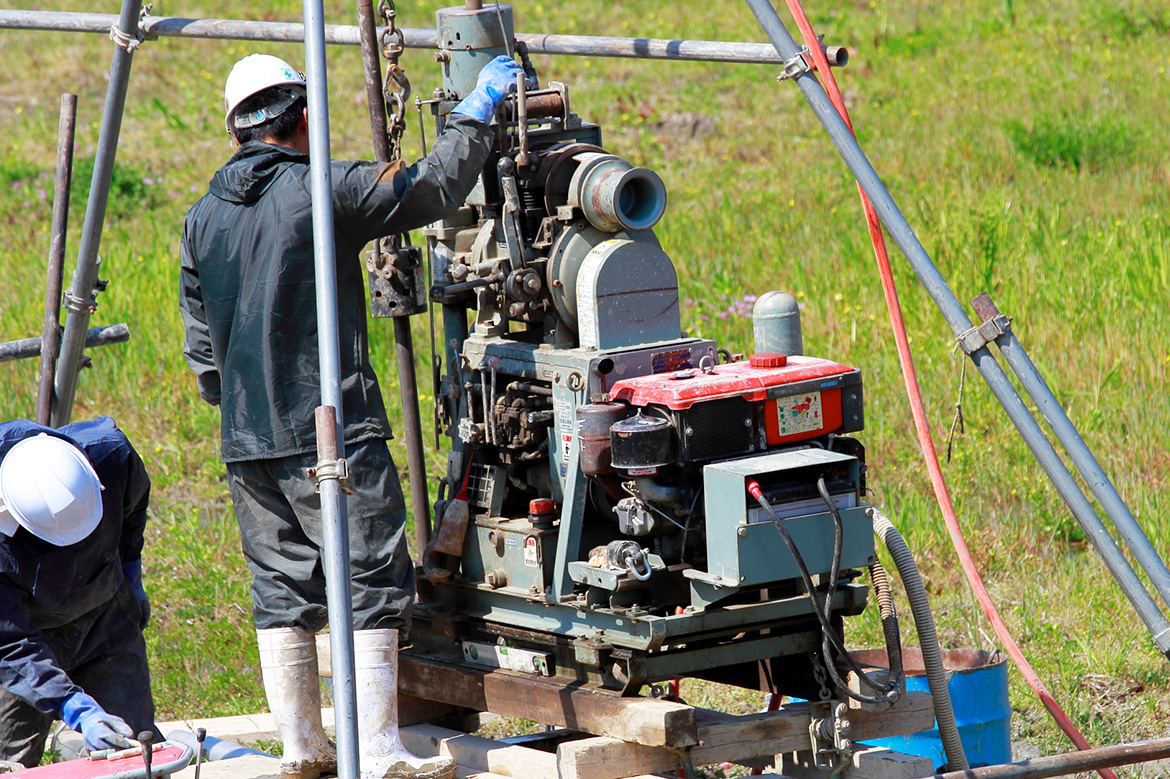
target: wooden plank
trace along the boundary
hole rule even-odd
[[[935,773],[932,759],[915,755],[910,755],[881,747],[863,747],[853,753],[850,764],[839,773],[840,779],[922,779]],[[794,752],[782,755],[782,773],[794,779],[828,779],[828,773],[814,767],[811,751]]]
[[[474,669],[403,653],[399,655],[401,691],[417,697],[610,737],[618,740],[654,746],[687,747],[698,743],[693,708],[682,704],[646,698],[627,698],[587,685],[567,686],[557,681],[500,670]]]
[[[416,725],[399,730],[403,745],[413,753],[422,756],[441,754],[453,757],[462,770],[484,772],[522,778],[556,777],[556,756],[552,753],[461,733],[429,725]]]
[[[808,704],[791,704],[776,712],[737,716],[697,709],[696,716],[700,744],[689,751],[695,765],[734,761],[798,751],[807,748],[810,717]],[[618,779],[640,773],[654,773],[678,770],[681,764],[678,753],[665,749],[626,743],[610,738],[593,738],[561,744],[557,749],[558,767],[561,779]],[[857,741],[916,732],[930,728],[933,723],[932,701],[928,693],[910,692],[888,711],[881,714],[858,710],[849,710],[853,739]]]

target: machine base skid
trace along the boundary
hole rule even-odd
[[[411,648],[402,654],[448,662],[464,661],[461,641],[499,643],[519,649],[548,653],[553,668],[540,672],[564,684],[590,683],[600,688],[637,693],[640,685],[693,675],[737,685],[733,678],[721,678],[720,669],[736,669],[765,660],[801,656],[820,648],[820,629],[810,612],[810,602],[804,594],[663,616],[644,611],[595,608],[576,602],[548,603],[538,597],[524,599],[485,587],[445,584],[436,588],[420,580],[420,605],[415,609]],[[842,583],[833,602],[836,616],[859,614],[865,607],[867,591],[863,585]],[[758,687],[756,679],[743,686]]]

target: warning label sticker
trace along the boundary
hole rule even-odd
[[[824,425],[822,410],[821,392],[815,392],[779,398],[775,401],[777,412],[779,435],[784,436],[820,430]]]
[[[531,535],[525,538],[524,555],[524,560],[526,566],[539,567],[540,563],[540,557],[537,539]]]
[[[567,462],[569,458],[571,451],[573,439],[573,434],[563,432],[560,434],[561,442],[561,460]]]

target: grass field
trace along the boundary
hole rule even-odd
[[[1170,553],[1167,488],[1170,477],[1170,151],[1165,113],[1170,101],[1170,11],[1161,0],[899,2],[809,3],[814,27],[852,52],[850,66],[838,74],[864,149],[961,301],[990,291],[1158,548]],[[569,82],[577,113],[604,126],[609,149],[660,172],[671,195],[658,235],[678,266],[687,328],[741,352],[752,348],[744,298],[774,288],[790,290],[802,301],[806,351],[862,368],[866,380],[868,453],[873,497],[900,526],[919,559],[946,645],[992,648],[990,631],[961,577],[918,455],[873,260],[851,178],[793,85],[774,81],[775,67],[537,57],[541,77]],[[94,323],[128,322],[134,339],[94,354],[94,369],[83,374],[74,418],[109,413],[130,433],[146,460],[155,485],[145,570],[156,614],[148,633],[160,717],[241,713],[262,708],[247,581],[218,457],[218,411],[201,404],[181,356],[182,333],[177,308],[177,255],[182,216],[231,149],[222,128],[221,80],[252,44],[167,39],[148,43],[136,54],[108,222],[102,239],[102,277],[111,279]],[[1170,674],[1139,621],[973,370],[961,398],[966,429],[956,437],[946,473],[976,559],[1024,651],[1091,742],[1103,744],[1170,733]],[[0,31],[0,340],[28,337],[40,331],[59,94],[75,90],[80,101],[68,268],[73,264],[112,48],[104,36]],[[746,6],[729,0],[683,3],[637,0],[567,3],[517,2],[518,31],[763,41]],[[947,328],[900,255],[893,257],[932,428],[943,442],[959,399],[960,364]],[[333,156],[358,159],[371,155],[358,50],[329,50]],[[1027,687],[1012,673],[1015,736],[1053,752],[1068,747]],[[36,365],[0,365],[0,419],[33,414]],[[388,404],[397,404],[389,324],[373,323],[375,358]],[[266,0],[230,12],[233,17],[297,21],[301,6],[289,0]],[[409,52],[402,61],[418,92],[427,96],[439,77],[427,53]],[[210,0],[166,1],[153,7],[158,15],[204,17],[226,14]],[[405,27],[433,27],[434,0],[400,1],[398,22]],[[881,640],[875,613],[851,621],[851,641],[859,646]],[[329,1],[328,22],[355,24],[350,6]],[[300,45],[276,45],[262,49],[301,63]],[[417,123],[412,118],[406,155],[418,155]],[[68,10],[66,0],[48,0],[41,9]],[[419,318],[415,339],[425,345],[425,318]],[[109,1],[83,10],[117,12]]]

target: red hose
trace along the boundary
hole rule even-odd
[[[1008,629],[990,596],[972,559],[956,515],[942,471],[926,418],[898,296],[878,216],[868,198],[858,185],[860,196],[879,269],[882,284],[915,427],[937,502],[941,508],[947,529],[965,574],[983,610],[1004,647],[1023,677],[1060,728],[1080,750],[1090,749],[1087,741],[1061,708],[1024,656]],[[852,132],[852,125],[842,96],[820,44],[799,0],[785,0],[797,23],[814,65],[834,106]],[[1102,769],[1097,772],[1105,779],[1118,779],[1110,769]]]

